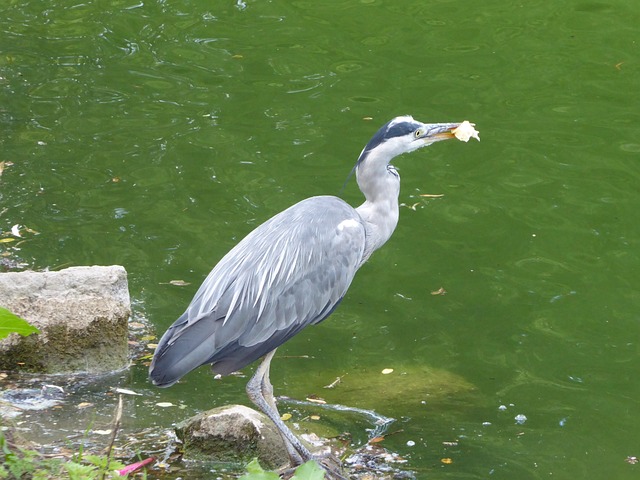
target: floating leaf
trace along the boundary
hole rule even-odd
[[[442,287],[441,286],[438,290],[434,291],[431,292],[431,295],[444,295],[448,292]]]
[[[317,415],[311,415],[309,418],[312,420],[316,421],[320,420],[321,417]]]
[[[446,464],[452,464],[453,462],[454,461],[450,458],[442,458],[441,461],[441,463]]]
[[[310,396],[305,399],[310,402],[319,404],[323,404],[323,405],[327,403],[324,399]]]
[[[8,238],[4,238],[0,239],[0,243],[7,243],[15,241],[15,238],[7,237]]]
[[[381,372],[383,375],[387,375],[393,373],[394,369],[392,368],[386,368],[381,371]]]
[[[187,282],[183,280],[172,280],[168,283],[175,286],[186,286],[190,285],[190,282]]]
[[[324,386],[323,388],[327,389],[331,389],[333,388],[341,382],[341,377],[336,377],[336,378],[333,382],[329,384]]]
[[[174,404],[170,402],[159,402],[155,404],[155,405],[162,408],[166,408],[174,406]]]
[[[291,419],[292,417],[293,416],[289,413],[285,413],[281,415],[281,419],[284,421],[287,421]]]
[[[128,389],[116,388],[113,390],[117,393],[128,395],[134,395],[141,396],[142,394],[136,392]]]

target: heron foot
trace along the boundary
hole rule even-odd
[[[318,456],[314,456],[314,460],[326,471],[326,477],[330,480],[347,480],[347,477],[343,476],[342,466],[339,458],[331,453]]]

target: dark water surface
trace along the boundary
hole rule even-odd
[[[180,314],[214,263],[246,233],[276,212],[307,196],[338,193],[361,148],[380,125],[396,115],[408,113],[423,121],[476,121],[482,143],[441,143],[396,161],[403,179],[401,220],[395,235],[360,271],[343,304],[328,322],[304,332],[279,350],[272,377],[277,391],[299,399],[316,392],[332,402],[370,409],[397,420],[384,446],[405,456],[418,478],[493,478],[510,479],[639,478],[640,468],[626,458],[640,455],[640,389],[639,385],[640,257],[640,3],[634,0],[543,2],[463,1],[397,2],[377,0],[317,2],[254,1],[218,2],[199,0],[54,2],[5,0],[0,6],[0,160],[6,163],[0,182],[0,227],[5,234],[17,223],[39,232],[0,247],[35,270],[89,264],[124,264],[138,315],[147,317],[161,332]],[[229,402],[246,403],[243,378],[213,382],[205,368],[170,390],[156,390],[147,383],[145,366],[136,365],[120,386],[146,393],[129,414],[132,427],[167,426],[193,412]],[[364,427],[346,416],[340,427],[362,443],[368,437]],[[352,180],[342,196],[356,206],[362,199]],[[155,402],[183,403],[185,409],[157,409]],[[321,388],[343,374],[343,382],[333,391]],[[192,284],[182,287],[167,284],[177,278]],[[442,287],[447,295],[431,295]]]

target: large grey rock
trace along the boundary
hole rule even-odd
[[[190,458],[205,458],[209,460],[224,462],[247,463],[254,458],[258,458],[260,463],[264,468],[273,469],[281,467],[289,462],[288,456],[283,442],[273,423],[263,414],[240,404],[216,408],[199,414],[182,422],[176,426],[176,432],[179,439],[183,442],[185,455]]]
[[[55,272],[22,272],[0,273],[0,305],[37,327],[41,333],[23,337],[14,334],[0,342],[0,369],[9,370],[21,369],[29,371],[49,373],[104,372],[122,369],[128,365],[127,323],[131,312],[126,270],[121,266],[93,266],[89,267],[73,267]]]

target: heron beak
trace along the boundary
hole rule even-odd
[[[453,130],[460,126],[460,123],[442,123],[440,124],[425,124],[426,134],[423,138],[426,144],[430,144],[439,141],[451,139],[455,137],[451,130]]]

